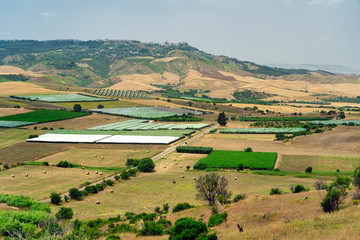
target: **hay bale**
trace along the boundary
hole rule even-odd
[[[83,170],[86,168],[82,167],[82,171]]]
[[[100,201],[98,200],[97,199],[96,204],[100,204]]]
[[[96,171],[95,174],[98,174],[98,171]]]
[[[237,180],[237,177],[234,177],[234,180]]]
[[[180,168],[182,168],[182,165],[180,165]]]
[[[94,157],[97,157],[97,155],[94,155]]]
[[[15,175],[13,174],[10,176],[13,178],[15,178]]]
[[[101,159],[104,159],[104,157],[101,157]]]
[[[25,174],[25,177],[28,177],[28,174]]]
[[[193,177],[193,180],[196,180],[196,177]]]
[[[166,166],[163,167],[166,168]]]
[[[176,158],[174,158],[174,161],[176,161]]]
[[[141,155],[139,158],[140,159],[142,159]]]
[[[185,176],[184,175],[180,178],[184,178]]]
[[[89,175],[89,172],[86,172],[86,175]]]
[[[164,159],[167,159],[167,157],[164,157]]]
[[[113,193],[115,191],[112,189],[111,188],[110,193]]]
[[[149,153],[149,150],[147,150],[147,153]]]
[[[100,175],[103,175],[102,171],[101,173],[100,171]]]
[[[177,162],[175,162],[175,165],[177,165]]]
[[[254,195],[257,197],[258,197],[258,194]]]
[[[173,181],[173,184],[177,183],[175,182],[177,181]]]
[[[46,171],[43,171],[43,174],[46,174]]]

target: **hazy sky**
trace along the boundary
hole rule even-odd
[[[303,63],[318,64],[333,64],[356,67],[360,67],[360,0],[0,0],[0,39],[35,39],[39,40],[60,39],[125,39],[138,40],[144,42],[177,42],[184,41],[204,51],[218,55],[224,55],[263,64],[274,63],[280,63],[299,64]]]

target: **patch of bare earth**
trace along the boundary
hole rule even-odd
[[[1,83],[0,84],[0,88],[1,90],[0,95],[7,95],[5,96],[12,95],[29,94],[33,94],[60,93],[56,91],[50,90],[49,90],[31,83],[23,82],[3,82]]]
[[[11,115],[24,113],[28,112],[32,111],[31,110],[23,108],[0,108],[0,117]]]

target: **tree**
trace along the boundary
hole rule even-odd
[[[100,104],[96,107],[99,109],[105,108],[104,107],[104,105]]]
[[[356,168],[354,172],[353,179],[354,177],[353,181],[353,185],[358,188],[360,188],[360,166]]]
[[[225,126],[226,124],[226,117],[224,112],[220,113],[219,112],[218,119],[219,120],[217,120],[220,125],[221,126]]]
[[[338,210],[339,206],[343,203],[348,193],[347,193],[346,189],[348,188],[351,181],[352,180],[347,177],[338,177],[335,181],[330,184],[327,190],[327,194],[321,203],[322,209],[323,207],[324,212],[332,212],[336,210]]]
[[[253,149],[249,147],[248,146],[245,150],[244,148],[244,152],[253,152]]]
[[[69,190],[69,194],[70,198],[77,200],[81,200],[82,198],[82,192],[80,191],[76,188],[73,188]]]
[[[68,220],[72,219],[73,215],[73,210],[71,208],[61,207],[60,209],[55,215],[58,220]]]
[[[51,202],[51,203],[57,205],[61,203],[61,198],[60,194],[53,192],[53,194],[52,192],[50,196]]]
[[[307,173],[311,173],[312,171],[312,167],[310,166],[306,168],[305,172]]]
[[[81,112],[82,108],[80,104],[75,104],[73,107],[74,112]]]
[[[138,169],[143,172],[152,172],[155,167],[155,166],[151,158],[145,158],[141,160],[138,166]]]
[[[185,217],[186,218],[181,218],[177,219],[173,227],[170,231],[170,233],[169,240],[192,240],[199,239],[199,237],[203,235],[205,236],[208,232],[208,230],[205,223],[198,221],[195,220],[191,218]]]
[[[130,177],[130,173],[129,173],[126,171],[122,172],[120,175],[121,179],[126,180],[128,180]]]
[[[228,194],[228,190],[227,189],[228,182],[225,177],[221,177],[215,173],[209,173],[211,174],[207,174],[204,176],[200,176],[198,180],[196,180],[196,188],[198,191],[197,198],[206,201],[208,201],[209,205],[210,206],[214,206],[217,199],[218,195],[223,195],[223,196]]]

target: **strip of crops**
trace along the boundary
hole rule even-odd
[[[208,154],[212,152],[213,150],[213,148],[209,147],[200,147],[184,146],[180,146],[176,148],[176,151],[182,153],[193,153],[204,154]]]
[[[189,135],[195,131],[193,130],[150,130],[142,131],[144,130],[134,131],[107,131],[85,130],[76,130],[63,129],[59,130],[56,130],[49,133],[56,134],[76,134],[97,135],[127,135],[148,136],[167,136],[182,137],[188,135]]]
[[[154,119],[179,115],[179,114],[168,112],[155,110],[150,107],[127,107],[125,108],[117,108],[97,109],[91,109],[91,111],[96,112],[104,113],[114,115],[131,117],[138,118],[150,119]]]
[[[237,168],[241,163],[245,168],[256,169],[272,169],[275,163],[277,157],[277,153],[261,152],[252,152],[230,151],[220,151],[216,150],[211,152],[208,156],[204,158],[199,160],[194,166],[195,169],[214,168]]]
[[[89,113],[81,112],[65,111],[61,110],[37,110],[39,111],[34,111],[26,113],[19,114],[0,117],[0,120],[11,121],[33,122],[41,123],[45,122],[61,120],[79,117],[87,115],[89,115]]]
[[[239,121],[306,121],[325,120],[329,120],[333,118],[331,117],[274,117],[276,118],[270,117],[239,117]]]
[[[306,129],[304,128],[225,128],[227,129],[222,129],[221,128],[220,133],[240,134],[278,134],[276,133],[288,134],[304,132],[306,132]]]
[[[209,124],[174,124],[154,123],[150,123],[146,120],[142,120],[136,119],[138,120],[130,120],[122,122],[108,124],[89,128],[89,130],[127,130],[131,131],[136,130],[148,130],[153,129],[153,130],[157,129],[168,130],[174,129],[172,130],[189,129],[200,129],[209,126]]]
[[[6,121],[0,120],[0,127],[9,128],[19,127],[28,125],[33,124],[37,123],[36,122],[32,122],[16,121]]]
[[[309,123],[314,124],[318,124],[329,125],[334,124],[338,125],[349,124],[360,125],[360,120],[330,120],[328,121],[312,121]]]
[[[38,95],[18,96],[12,96],[10,97],[16,98],[29,100],[33,101],[52,102],[87,102],[108,101],[114,101],[115,99],[104,98],[100,97],[90,96],[82,94],[59,94],[57,95]]]

